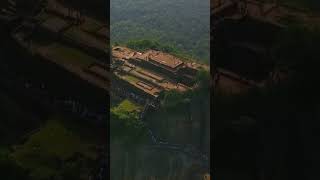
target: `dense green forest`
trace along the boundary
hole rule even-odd
[[[121,0],[113,0],[110,2],[111,6],[111,39],[112,43],[116,43],[125,44],[129,41],[144,40],[150,40],[158,42],[162,44],[168,44],[181,52],[181,54],[187,54],[195,59],[202,60],[200,61],[209,63],[209,53],[210,49],[209,45],[210,31],[210,19],[209,1],[185,0],[137,0],[133,1]]]

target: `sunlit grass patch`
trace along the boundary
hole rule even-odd
[[[49,53],[52,57],[56,59],[56,61],[60,61],[64,63],[71,64],[77,66],[86,67],[95,62],[96,62],[96,59],[93,57],[86,54],[79,50],[60,44],[55,44],[48,48]]]
[[[81,138],[82,135],[77,134],[82,131],[75,129],[75,130],[65,125],[64,122],[57,118],[53,118],[48,120],[44,126],[37,132],[30,136],[27,141],[23,144],[15,147],[15,151],[11,154],[14,160],[21,166],[26,169],[30,170],[32,176],[37,179],[45,179],[56,175],[59,173],[59,169],[63,168],[64,164],[68,159],[73,158],[79,154],[84,157],[88,159],[96,159],[96,153],[92,148],[92,141],[85,139]],[[82,128],[80,127],[74,127],[77,128]]]
[[[135,83],[139,81],[140,80],[135,77],[129,75],[125,75],[121,77],[125,78],[124,79],[130,82]]]

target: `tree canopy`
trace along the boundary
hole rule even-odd
[[[187,0],[157,0],[137,0],[133,1],[121,0],[114,0],[110,2],[111,8],[111,15],[110,19],[111,31],[111,41],[123,44],[132,40],[137,40],[146,39],[166,44],[170,44],[181,52],[185,52],[190,55],[194,55],[195,59],[199,59],[209,63],[210,41],[210,6],[209,1]]]
[[[128,100],[124,100],[118,105],[110,109],[111,117],[111,137],[114,138],[122,138],[127,143],[135,143],[140,141],[145,134],[145,127],[143,123],[139,118],[140,107],[139,109],[139,107]]]

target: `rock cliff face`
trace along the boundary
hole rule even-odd
[[[154,112],[148,115],[147,122],[150,128],[154,131],[155,135],[164,140],[170,143],[179,144],[190,144],[194,146],[201,151],[209,155],[210,153],[210,99],[199,98],[197,99],[193,99],[188,107],[181,109],[169,111],[162,109],[156,112]]]
[[[205,169],[201,168],[197,161],[189,158],[184,154],[172,151],[168,151],[163,149],[159,149],[153,148],[149,146],[141,146],[133,149],[127,148],[122,145],[115,143],[113,143],[111,150],[111,179],[114,180],[202,180],[204,175],[207,173]]]

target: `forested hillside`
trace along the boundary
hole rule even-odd
[[[178,50],[204,62],[209,62],[209,40],[210,36],[209,31],[210,23],[209,18],[210,14],[209,9],[209,0],[136,0],[132,1],[124,0],[111,0],[111,39],[112,43],[118,42],[116,43],[124,44],[131,40],[152,40],[157,42],[175,47]]]

